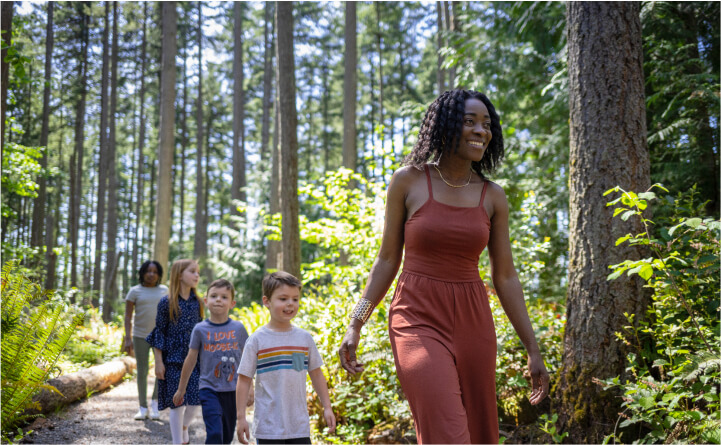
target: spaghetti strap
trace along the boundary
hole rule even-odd
[[[485,180],[487,181],[484,181],[484,187],[483,185],[482,195],[480,201],[479,206],[482,206],[486,192],[486,191],[488,184],[489,181]]]
[[[429,194],[429,198],[433,200],[433,195],[431,181],[429,166],[427,163],[425,166],[425,170]]]

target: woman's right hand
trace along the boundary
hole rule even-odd
[[[363,364],[357,361],[356,353],[360,340],[360,330],[362,326],[359,320],[352,320],[352,321],[348,328],[338,352],[342,366],[346,371],[352,375],[362,372],[364,369]]]
[[[157,379],[164,380],[165,378],[165,367],[162,361],[158,360],[156,360],[155,365],[155,375]]]

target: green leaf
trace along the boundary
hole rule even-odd
[[[621,215],[621,219],[625,221],[629,219],[628,218],[635,214],[637,214],[637,211],[633,210],[628,210]]]
[[[647,281],[651,278],[653,274],[653,267],[647,264],[643,265],[638,273],[643,279]]]
[[[624,270],[625,269],[620,269],[608,275],[607,280],[607,281],[614,280],[620,277],[622,274]]]
[[[609,189],[603,193],[603,196],[607,196],[609,194],[613,192],[619,191],[620,188],[617,185],[616,187]]]
[[[661,183],[654,183],[650,188],[656,187],[659,188],[667,193],[670,191],[664,187]]]
[[[702,218],[691,218],[685,221],[684,220],[684,224],[694,229],[696,229],[700,226],[702,222]]]
[[[641,397],[638,402],[641,407],[645,409],[649,409],[655,406],[655,397],[650,396],[648,397]]]
[[[633,236],[630,234],[628,234],[624,236],[617,239],[615,245],[617,246],[621,244]]]
[[[638,198],[648,200],[652,200],[656,198],[656,194],[653,192],[643,192],[638,195]]]

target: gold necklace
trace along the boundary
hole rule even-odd
[[[433,164],[434,168],[436,169],[439,174],[440,177],[445,184],[453,188],[459,188],[466,187],[470,182],[472,175],[472,171],[469,172],[469,176],[467,182],[463,185],[455,185],[448,182],[443,176],[441,172],[436,164]]]

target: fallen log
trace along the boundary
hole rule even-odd
[[[76,401],[86,397],[93,392],[98,392],[122,381],[125,375],[133,372],[136,367],[135,358],[124,356],[106,363],[90,367],[74,373],[65,375],[49,380],[47,384],[57,389],[60,394],[54,391],[44,389],[34,397],[32,401],[37,402],[36,409],[32,410],[33,414],[41,413],[47,414]]]

